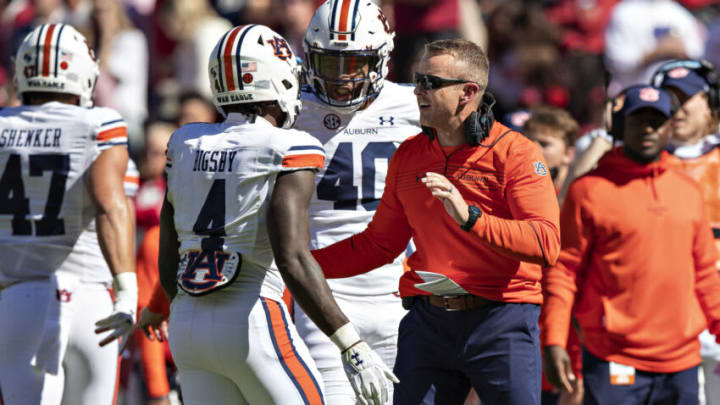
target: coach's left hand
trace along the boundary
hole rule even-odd
[[[443,204],[448,214],[460,225],[465,224],[469,218],[468,205],[456,187],[444,176],[440,174],[432,172],[427,172],[425,176],[421,180],[431,192],[433,196],[439,199]]]

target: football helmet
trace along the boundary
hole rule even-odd
[[[15,61],[15,78],[18,93],[21,97],[24,92],[48,92],[74,94],[80,97],[80,105],[84,107],[92,107],[92,95],[99,70],[93,51],[89,48],[85,37],[69,24],[45,24],[36,28],[23,39],[16,54]]]
[[[263,25],[246,25],[236,27],[224,34],[211,53],[209,63],[209,75],[213,96],[213,102],[222,115],[226,115],[222,106],[270,101],[276,101],[286,117],[281,126],[286,129],[293,125],[300,111],[301,106],[300,95],[300,77],[301,69],[291,48],[286,40],[276,32]]]
[[[390,29],[387,19],[377,5],[367,0],[327,0],[316,11],[308,27],[303,43],[305,54],[304,64],[307,83],[311,86],[314,93],[321,101],[342,111],[354,111],[367,100],[376,96],[381,90],[388,72],[388,63],[390,54],[394,47],[393,40],[395,35]]]

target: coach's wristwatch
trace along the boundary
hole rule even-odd
[[[465,224],[461,225],[461,229],[465,231],[470,231],[476,222],[478,218],[482,216],[482,212],[477,206],[470,205],[468,208],[469,217]]]

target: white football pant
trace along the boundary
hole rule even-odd
[[[101,284],[80,283],[70,296],[65,295],[64,299],[70,299],[77,310],[71,320],[68,348],[69,353],[81,360],[70,366],[64,362],[57,375],[42,372],[30,365],[31,361],[41,342],[48,305],[49,290],[55,286],[47,279],[16,283],[0,291],[0,387],[5,405],[59,405],[63,397],[63,386],[70,390],[63,404],[82,405],[111,404],[114,396],[117,370],[118,346],[116,341],[101,348],[97,345],[104,335],[96,335],[94,323],[112,312],[112,301],[106,288]],[[62,370],[68,367],[74,367],[68,374]],[[85,378],[75,379],[81,375]]]
[[[283,302],[261,297],[252,292],[230,291],[232,287],[205,296],[195,297],[180,293],[172,300],[169,324],[169,341],[173,358],[178,368],[178,378],[185,405],[261,404],[266,405],[314,405],[331,404],[323,401],[320,376],[309,353],[288,316],[288,312]]]
[[[360,336],[382,359],[389,368],[393,369],[397,352],[398,326],[407,311],[402,308],[401,299],[393,294],[378,296],[350,296],[333,293],[335,299],[339,306],[356,328]],[[356,399],[353,389],[344,371],[339,349],[310,319],[295,302],[295,323],[298,331],[307,345],[324,381],[326,403],[330,405],[356,405]],[[388,383],[389,399],[393,394],[393,385]]]

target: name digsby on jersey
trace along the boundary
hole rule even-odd
[[[238,151],[210,151],[196,150],[193,168],[192,171],[223,172],[225,171],[232,172],[232,164]]]

